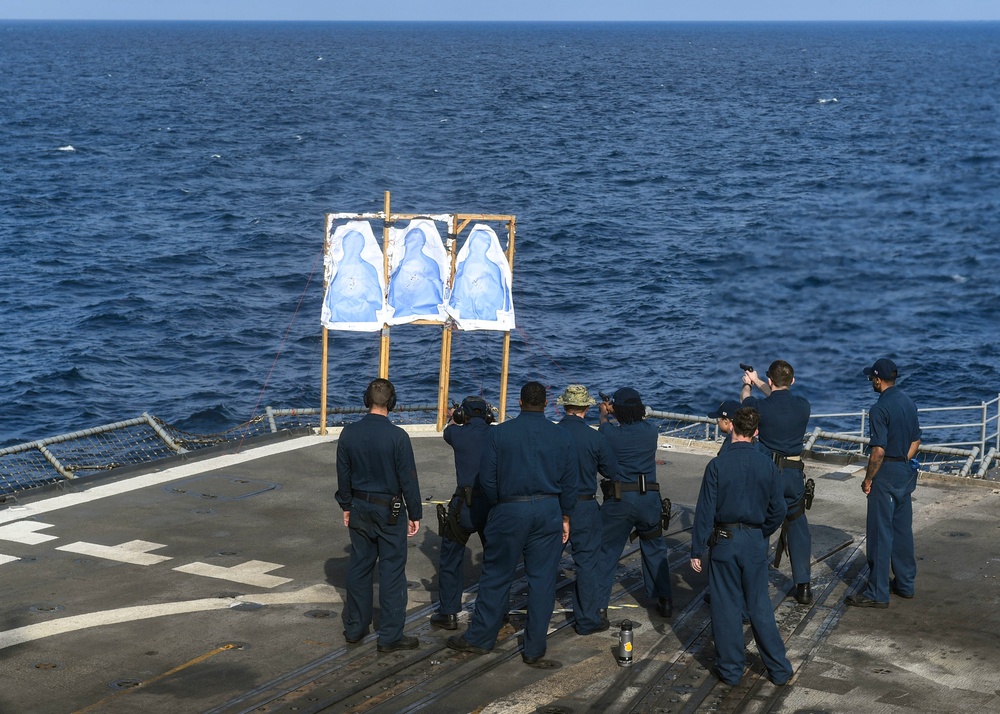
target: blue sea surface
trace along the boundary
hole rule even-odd
[[[741,360],[763,370],[778,357],[796,366],[796,389],[820,412],[864,409],[875,398],[859,371],[883,355],[898,362],[902,385],[923,407],[972,404],[998,396],[1000,371],[1000,23],[571,24],[487,23],[148,23],[0,22],[0,316],[0,446],[151,413],[183,429],[212,433],[243,422],[264,408],[319,406],[324,213],[379,211],[388,189],[394,212],[514,213],[518,218],[513,290],[518,327],[512,335],[511,404],[521,383],[536,378],[558,391],[571,381],[606,391],[629,384],[657,409],[702,414],[739,391]],[[438,327],[393,327],[390,374],[404,403],[436,402]],[[365,383],[377,374],[378,336],[370,333],[330,333],[330,405],[358,406]],[[452,398],[479,392],[497,401],[502,338],[497,333],[454,333]]]

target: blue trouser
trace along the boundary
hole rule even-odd
[[[913,594],[916,569],[912,528],[912,504],[911,497],[916,485],[916,471],[906,462],[884,462],[873,480],[868,498],[867,519],[867,556],[870,573],[863,596],[881,602],[889,602],[890,567],[895,578],[897,590],[906,594]]]
[[[710,606],[713,633],[717,654],[717,666],[722,679],[732,685],[741,680],[746,663],[741,612],[744,600],[758,650],[772,680],[781,684],[790,678],[792,669],[786,655],[784,643],[778,630],[768,592],[767,542],[759,528],[732,529],[733,538],[720,540],[710,551],[709,584],[712,596]]]
[[[798,584],[809,583],[811,578],[811,537],[802,500],[804,492],[804,475],[802,469],[784,468],[780,470],[784,490],[784,497],[787,508],[786,520],[800,512],[799,516],[787,523],[786,544],[794,583]]]
[[[494,647],[504,616],[509,608],[509,592],[519,559],[523,556],[528,591],[527,620],[524,632],[524,657],[539,657],[545,654],[547,633],[554,606],[558,566],[562,551],[562,516],[558,498],[539,497],[532,501],[496,504],[490,511],[485,531],[486,542],[478,595],[470,625],[463,637],[470,645],[490,650]]]
[[[387,525],[390,508],[356,499],[351,504],[349,526],[351,549],[346,589],[347,593],[344,615],[345,631],[350,639],[359,638],[373,621],[373,581],[376,561],[379,569],[379,613],[378,642],[382,644],[392,643],[402,638],[407,602],[407,586],[405,572],[407,553],[407,523],[405,509],[400,515],[395,525]]]
[[[573,609],[578,631],[585,632],[595,630],[601,625],[598,610],[604,605],[600,602],[601,580],[599,567],[603,532],[599,504],[595,499],[578,502],[573,512],[570,527],[570,538],[573,559],[576,567],[576,579],[573,594]]]
[[[464,587],[464,565],[466,546],[446,537],[441,540],[439,564],[439,614],[456,614],[461,610]],[[488,505],[483,497],[473,497],[471,508],[462,503],[459,515],[459,523],[466,532],[478,532],[481,543],[485,546],[484,530],[488,513]],[[450,509],[454,509],[462,497],[454,496],[449,505]]]
[[[601,508],[601,518],[603,531],[601,557],[601,588],[600,607],[607,608],[609,602],[617,564],[630,533],[635,529],[641,534],[656,529],[661,520],[661,504],[659,492],[651,491],[642,496],[636,491],[622,492],[622,500],[606,499]],[[640,539],[643,577],[646,596],[652,598],[672,598],[667,545],[663,537],[658,537],[648,540]]]

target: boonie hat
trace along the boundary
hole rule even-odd
[[[596,401],[589,393],[587,389],[584,385],[576,384],[570,384],[556,400],[556,405],[578,406],[583,407],[596,405]]]
[[[717,410],[706,415],[709,417],[717,419],[720,418],[724,418],[732,420],[737,410],[741,408],[740,402],[733,400],[726,400],[721,403]]]
[[[613,396],[613,401],[615,405],[632,406],[643,406],[641,398],[639,394],[634,388],[624,387],[617,390]]]
[[[887,358],[879,358],[871,368],[864,368],[863,372],[864,376],[870,379],[873,376],[887,381],[896,380],[898,373],[897,367],[894,362]]]

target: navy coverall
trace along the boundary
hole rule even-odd
[[[374,568],[378,562],[380,580],[378,644],[387,645],[400,640],[403,635],[407,598],[405,567],[407,552],[407,520],[419,521],[422,517],[422,507],[412,447],[408,435],[385,416],[369,413],[357,422],[345,426],[338,440],[337,450],[338,502],[343,509],[350,512],[349,525],[351,548],[344,616],[345,631],[348,639],[361,639],[372,621]],[[406,505],[394,525],[388,525],[391,499],[401,494]]]
[[[485,545],[484,533],[488,511],[488,506],[482,494],[478,477],[483,448],[490,427],[482,417],[472,417],[464,425],[450,424],[444,429],[443,438],[453,448],[458,490],[449,503],[449,510],[459,508],[459,524],[464,531],[478,533],[481,542]],[[461,610],[464,585],[464,561],[466,546],[447,537],[442,537],[439,564],[439,614],[456,614]],[[472,506],[467,505],[461,492],[463,488],[472,488]]]
[[[643,496],[637,491],[622,491],[621,500],[610,498],[604,500],[601,510],[602,529],[601,608],[608,608],[617,564],[630,533],[635,530],[639,533],[644,584],[647,597],[672,599],[667,546],[663,537],[642,538],[643,534],[652,533],[661,527],[661,492],[649,490]],[[599,425],[599,431],[607,437],[619,463],[615,479],[625,484],[637,484],[641,474],[645,474],[647,485],[656,483],[656,471],[655,456],[658,436],[656,426],[644,420],[628,424],[613,425],[609,422]]]
[[[896,590],[906,595],[913,595],[916,569],[912,528],[912,506],[911,495],[915,489],[917,473],[907,459],[910,446],[921,437],[916,408],[912,400],[897,387],[893,386],[883,390],[869,414],[870,445],[884,448],[885,457],[873,480],[868,496],[867,519],[867,556],[870,573],[863,596],[879,602],[889,602],[889,578],[890,566],[895,579]]]
[[[787,389],[777,389],[764,399],[749,397],[742,402],[743,406],[753,407],[760,413],[759,442],[775,456],[799,456],[803,448],[803,441],[811,410],[809,402],[804,398],[793,394]],[[786,536],[787,548],[794,584],[809,583],[811,578],[811,538],[803,501],[805,481],[802,468],[785,467],[780,469],[788,520]]]
[[[517,417],[489,430],[480,468],[480,485],[491,508],[487,519],[484,558],[477,599],[470,625],[463,637],[469,645],[492,650],[509,605],[508,595],[518,561],[523,556],[528,588],[527,621],[524,633],[523,657],[528,658],[542,657],[546,649],[546,636],[554,605],[558,565],[562,551],[563,516],[572,515],[578,494],[578,462],[571,436],[546,418],[542,412],[522,411]]]
[[[710,560],[709,585],[712,596],[710,605],[719,676],[728,684],[735,685],[740,681],[745,667],[745,655],[741,611],[745,605],[758,650],[773,682],[782,684],[790,678],[792,671],[775,619],[768,592],[767,538],[779,527],[785,516],[786,509],[781,480],[774,462],[747,442],[733,442],[725,452],[710,461],[706,467],[697,504],[692,535],[692,558],[705,561],[706,551]],[[709,539],[716,524],[724,525],[732,537],[720,539],[709,549]]]
[[[576,569],[576,580],[573,595],[574,614],[578,633],[584,634],[598,630],[602,624],[598,610],[605,606],[600,601],[601,592],[600,559],[603,528],[601,521],[600,508],[596,496],[598,472],[606,478],[613,478],[617,470],[617,459],[606,437],[586,424],[580,416],[568,414],[558,423],[573,436],[579,463],[578,501],[573,514],[570,533],[572,553]]]

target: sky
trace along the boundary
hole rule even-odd
[[[331,21],[383,20],[400,21],[724,21],[935,20],[939,21],[1000,20],[1000,0],[801,0],[551,0],[507,0],[488,2],[469,0],[0,0],[0,19],[244,20]]]

